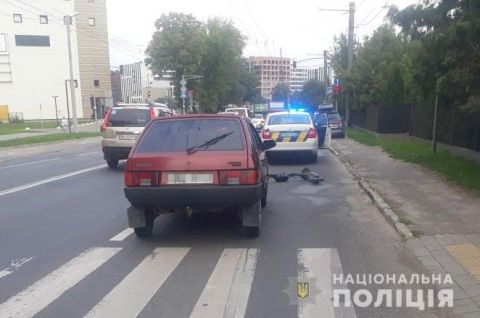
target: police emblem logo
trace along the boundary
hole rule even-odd
[[[300,298],[304,299],[308,297],[310,292],[309,283],[307,282],[297,282],[297,296]]]

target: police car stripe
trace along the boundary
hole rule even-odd
[[[308,290],[309,296],[305,298],[304,303],[299,304],[297,308],[298,317],[306,318],[309,317],[320,317],[324,318],[335,317],[344,317],[355,318],[356,316],[353,307],[343,308],[333,308],[333,289],[332,284],[333,274],[340,275],[342,272],[340,261],[336,249],[315,248],[306,248],[304,249],[298,249],[297,254],[298,266],[298,280],[304,280],[309,283]]]
[[[159,289],[189,251],[189,248],[157,248],[149,255],[132,271],[84,317],[136,317]]]
[[[272,140],[276,141],[280,141],[279,138],[280,133],[278,132],[273,132],[272,135]]]
[[[303,142],[307,139],[306,138],[307,133],[303,131],[299,134],[299,135],[297,139],[297,142]]]
[[[252,284],[255,271],[258,254],[258,249],[234,248],[236,249],[225,249],[209,279],[192,312],[189,318],[219,318],[224,317],[239,318],[244,317]]]

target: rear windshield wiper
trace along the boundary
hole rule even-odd
[[[187,154],[192,154],[196,152],[201,148],[208,149],[208,147],[209,147],[224,139],[233,133],[233,131],[229,131],[229,132],[223,134],[206,141],[200,145],[187,148]]]

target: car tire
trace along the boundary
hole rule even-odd
[[[146,226],[142,227],[138,227],[134,228],[135,235],[139,238],[147,238],[152,236],[153,232],[153,228],[155,217],[149,211],[145,211],[146,225]]]
[[[243,230],[246,236],[254,238],[259,236],[261,231],[261,218],[262,206],[260,200],[259,200],[247,209],[251,209],[250,212],[257,213],[258,213],[259,217],[259,221],[257,225],[253,226],[243,226]]]
[[[108,159],[106,160],[108,167],[109,167],[113,169],[117,168],[118,167],[118,163],[119,161],[115,159]]]
[[[318,162],[318,158],[317,154],[313,154],[311,157],[310,162],[314,164]]]

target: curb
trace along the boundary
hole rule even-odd
[[[406,240],[414,238],[414,236],[410,229],[404,224],[400,220],[393,210],[370,184],[362,177],[358,173],[348,161],[342,157],[342,156],[335,148],[329,147],[330,151],[341,161],[350,173],[355,179],[363,190],[370,198],[377,208],[387,221],[396,231],[402,238]]]

